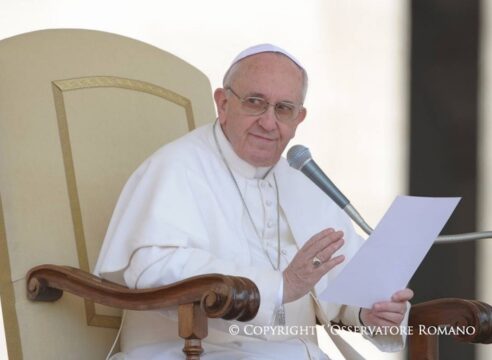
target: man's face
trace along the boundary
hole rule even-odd
[[[295,135],[295,131],[299,123],[305,118],[306,112],[304,107],[291,122],[279,122],[276,117],[273,106],[268,107],[267,111],[260,115],[250,115],[243,112],[241,101],[228,90],[224,89],[216,89],[214,96],[218,111],[219,121],[226,136],[238,156],[254,166],[272,166],[277,162],[291,138]],[[239,64],[229,85],[238,96],[242,98],[249,96],[261,97],[271,104],[283,101],[298,104],[302,103],[302,71],[289,59],[282,55],[274,53],[262,53],[243,59]]]

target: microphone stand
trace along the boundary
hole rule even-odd
[[[476,240],[483,239],[492,238],[492,231],[485,231],[481,232],[476,232],[459,234],[447,235],[438,236],[434,243],[453,243],[465,241]],[[343,209],[348,216],[369,236],[373,230],[367,223],[355,208],[348,202]]]
[[[290,166],[302,172],[335,202],[367,235],[371,234],[373,230],[366,222],[356,209],[351,205],[349,200],[323,172],[313,160],[310,152],[307,147],[300,145],[295,145],[287,152],[287,158]],[[452,243],[465,241],[492,238],[492,231],[486,231],[449,235],[443,235],[436,238],[435,243]]]

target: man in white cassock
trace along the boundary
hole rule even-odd
[[[314,327],[317,318],[324,324],[334,321],[348,325],[385,326],[405,325],[409,307],[406,302],[414,295],[410,289],[401,290],[385,302],[377,303],[369,310],[319,301],[316,296],[354,254],[362,243],[345,214],[301,173],[289,167],[281,154],[307,114],[303,104],[307,88],[307,74],[299,62],[285,51],[272,45],[264,44],[247,49],[238,55],[225,75],[223,86],[213,93],[219,115],[215,124],[206,125],[161,148],[143,163],[130,178],[121,195],[115,210],[95,270],[95,274],[133,288],[157,287],[200,274],[215,273],[247,277],[257,285],[262,300],[257,316],[247,323],[213,319],[209,321],[209,336],[203,340],[203,359],[328,359],[318,347]],[[176,311],[127,312],[121,335],[121,353],[113,357],[119,359],[183,359],[183,341],[178,336]],[[367,338],[384,351],[399,351],[405,340],[400,336],[378,335]],[[290,331],[288,335],[252,332],[252,325],[284,325],[293,329],[312,327],[307,331]],[[237,336],[228,332],[232,324],[239,325],[240,332]]]

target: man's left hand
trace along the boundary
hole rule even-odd
[[[371,309],[362,308],[360,315],[363,324],[367,326],[399,326],[403,320],[407,309],[407,303],[414,295],[413,291],[407,288],[399,291],[392,295],[391,301],[379,302],[374,304]]]

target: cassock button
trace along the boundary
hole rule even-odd
[[[267,227],[269,227],[270,228],[274,226],[274,222],[270,220],[269,222],[268,220]]]
[[[272,201],[271,200],[267,200],[266,202],[266,206],[268,206],[268,207],[272,205]]]

